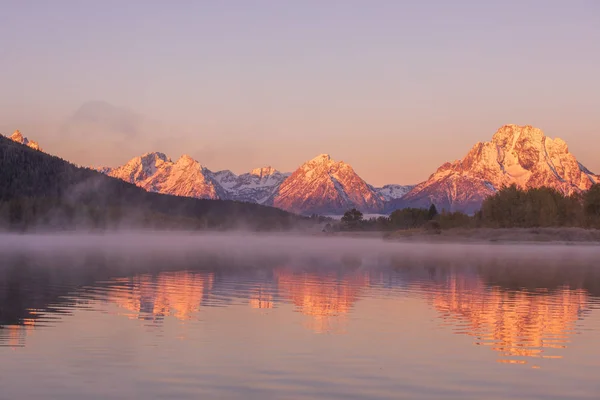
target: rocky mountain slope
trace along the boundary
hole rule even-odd
[[[587,189],[593,184],[600,181],[599,177],[588,170],[569,152],[567,145],[563,140],[548,138],[540,129],[529,126],[505,125],[496,132],[490,142],[477,143],[462,160],[444,164],[424,182],[418,185],[403,197],[390,203],[388,210],[406,207],[427,207],[433,203],[440,209],[456,211],[473,212],[478,210],[483,200],[504,186],[515,184],[522,188],[540,187],[544,186],[554,188],[565,194],[569,194]]]
[[[385,200],[376,190],[357,175],[351,166],[343,162],[335,162],[329,155],[321,154],[301,166],[288,178],[281,184],[271,198],[265,203],[286,210],[306,214],[338,214],[355,207],[364,212],[378,212],[383,209]]]
[[[108,175],[134,184],[151,192],[206,199],[227,199],[227,195],[223,188],[215,179],[212,172],[190,157],[185,155],[175,162],[162,153],[154,152],[137,157],[120,167],[108,171]]]
[[[197,161],[186,155],[174,162],[163,153],[156,152],[145,154],[139,157],[134,158],[121,167],[115,168],[99,168],[98,170],[109,175],[137,185],[149,191],[180,196],[210,199],[235,200],[261,204],[266,201],[289,174],[284,174],[270,167],[258,168],[239,176],[228,170],[213,172],[203,166]]]
[[[385,201],[390,201],[402,198],[416,186],[414,185],[407,185],[389,184],[379,188],[373,188],[380,196],[382,196]]]
[[[25,145],[33,149],[37,150],[42,151],[38,143],[34,141],[30,141],[28,138],[24,137],[20,131],[16,130],[9,138],[15,142]]]
[[[282,173],[269,166],[270,167],[257,168],[248,173],[237,175],[228,170],[220,171],[213,174],[214,178],[226,190],[228,199],[262,204],[266,202],[283,181],[291,174],[287,173]]]

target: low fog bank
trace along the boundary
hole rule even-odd
[[[127,256],[136,258],[155,257],[170,259],[181,257],[205,256],[210,255],[245,260],[264,257],[292,257],[339,260],[340,256],[380,259],[390,257],[407,261],[437,261],[470,262],[478,260],[489,260],[542,261],[550,263],[581,262],[594,262],[600,258],[600,246],[592,245],[513,244],[431,243],[386,241],[376,238],[327,237],[292,233],[269,234],[265,233],[220,233],[158,232],[122,232],[107,234],[71,234],[67,233],[41,234],[0,234],[0,253],[4,256],[17,253],[31,255],[63,255],[89,252]]]

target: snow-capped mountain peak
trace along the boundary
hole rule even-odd
[[[184,154],[177,160],[176,164],[183,166],[196,165],[196,164],[200,165],[200,163],[192,158],[192,157],[186,154]]]
[[[320,154],[315,157],[307,162],[307,163],[322,162],[328,162],[332,161],[331,155],[323,153],[321,154]]]
[[[213,173],[214,178],[225,188],[227,189],[231,188],[237,184],[238,180],[238,176],[233,173],[232,171],[228,170],[221,170],[223,171],[218,171]]]
[[[358,208],[365,212],[382,210],[384,199],[375,190],[357,175],[351,166],[342,162],[335,162],[328,154],[321,154],[300,166],[294,173],[282,183],[267,204],[287,210],[304,214],[319,213],[323,214],[332,213],[342,213],[351,208]]]
[[[163,153],[153,152],[132,159],[124,165],[108,171],[108,175],[118,178],[137,185],[149,191],[189,197],[216,199],[225,197],[225,193],[222,187],[215,182],[211,172],[202,167],[198,162],[189,156],[184,155],[175,163]]]
[[[165,163],[172,163],[170,159],[163,153],[157,152],[152,152],[150,153],[146,153],[141,156],[132,159],[124,165],[110,170],[109,175],[119,178],[128,182],[136,184],[147,179],[157,172]]]

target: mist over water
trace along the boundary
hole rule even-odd
[[[600,247],[592,245],[530,245],[407,243],[374,239],[342,238],[288,234],[123,232],[116,234],[1,235],[0,240],[0,389],[0,398],[118,399],[123,398],[340,398],[373,399],[420,398],[558,398],[593,399],[600,391],[597,378],[600,332]]]
[[[0,251],[4,253],[25,252],[31,254],[75,254],[89,252],[104,252],[138,256],[162,254],[172,257],[194,254],[215,254],[248,258],[271,256],[309,257],[313,256],[335,258],[341,255],[359,255],[366,258],[374,256],[387,257],[400,255],[405,258],[417,257],[421,260],[478,259],[508,259],[522,260],[526,259],[550,262],[571,261],[590,262],[600,255],[600,245],[594,244],[513,244],[509,245],[411,242],[387,241],[376,238],[330,237],[282,232],[277,234],[249,232],[229,233],[216,232],[200,233],[178,232],[143,232],[130,232],[92,234],[70,233],[30,234],[0,234]]]

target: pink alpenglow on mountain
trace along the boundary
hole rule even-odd
[[[173,195],[208,199],[233,200],[263,204],[273,193],[276,189],[289,175],[280,172],[270,167],[257,168],[248,173],[237,175],[228,170],[213,172],[189,156],[184,155],[175,163],[163,153],[153,152],[133,159],[121,167],[115,168],[104,167],[97,170],[111,176],[132,183],[149,191]]]
[[[223,189],[214,179],[211,172],[189,156],[185,155],[175,162],[162,153],[146,153],[142,156],[134,158],[124,165],[108,171],[108,175],[132,183],[149,191],[180,196],[210,199],[220,199],[226,197]]]
[[[530,126],[505,125],[496,132],[490,142],[477,143],[462,160],[444,164],[424,182],[418,185],[401,199],[392,203],[394,208],[407,207],[427,207],[433,203],[440,209],[456,211],[473,212],[479,209],[484,199],[503,187],[515,184],[521,188],[551,187],[567,195],[589,189],[593,184],[600,181],[599,177],[588,170],[569,152],[567,145],[563,140],[547,138],[540,129]]]
[[[101,172],[137,185],[151,191],[174,195],[213,199],[242,201],[268,205],[307,215],[315,213],[324,214],[342,214],[349,209],[356,208],[367,213],[381,213],[387,201],[401,198],[414,186],[387,185],[380,188],[375,188],[368,184],[355,173],[351,166],[342,162],[335,162],[327,155],[321,155],[305,163],[293,173],[283,173],[270,166],[254,169],[247,173],[237,175],[229,170],[213,172],[203,167],[188,156],[184,156],[174,164],[164,153],[150,153],[135,158],[119,168],[97,168]]]
[[[281,184],[276,192],[266,203],[289,211],[304,214],[339,214],[351,208],[356,208],[364,212],[378,212],[383,208],[384,200],[382,196],[355,173],[350,165],[332,160],[329,155],[323,154],[305,163],[294,172]]]
[[[16,130],[10,137],[10,139],[18,143],[20,143],[29,147],[36,150],[42,151],[42,150],[37,142],[28,140],[28,138],[24,137],[20,131]]]

